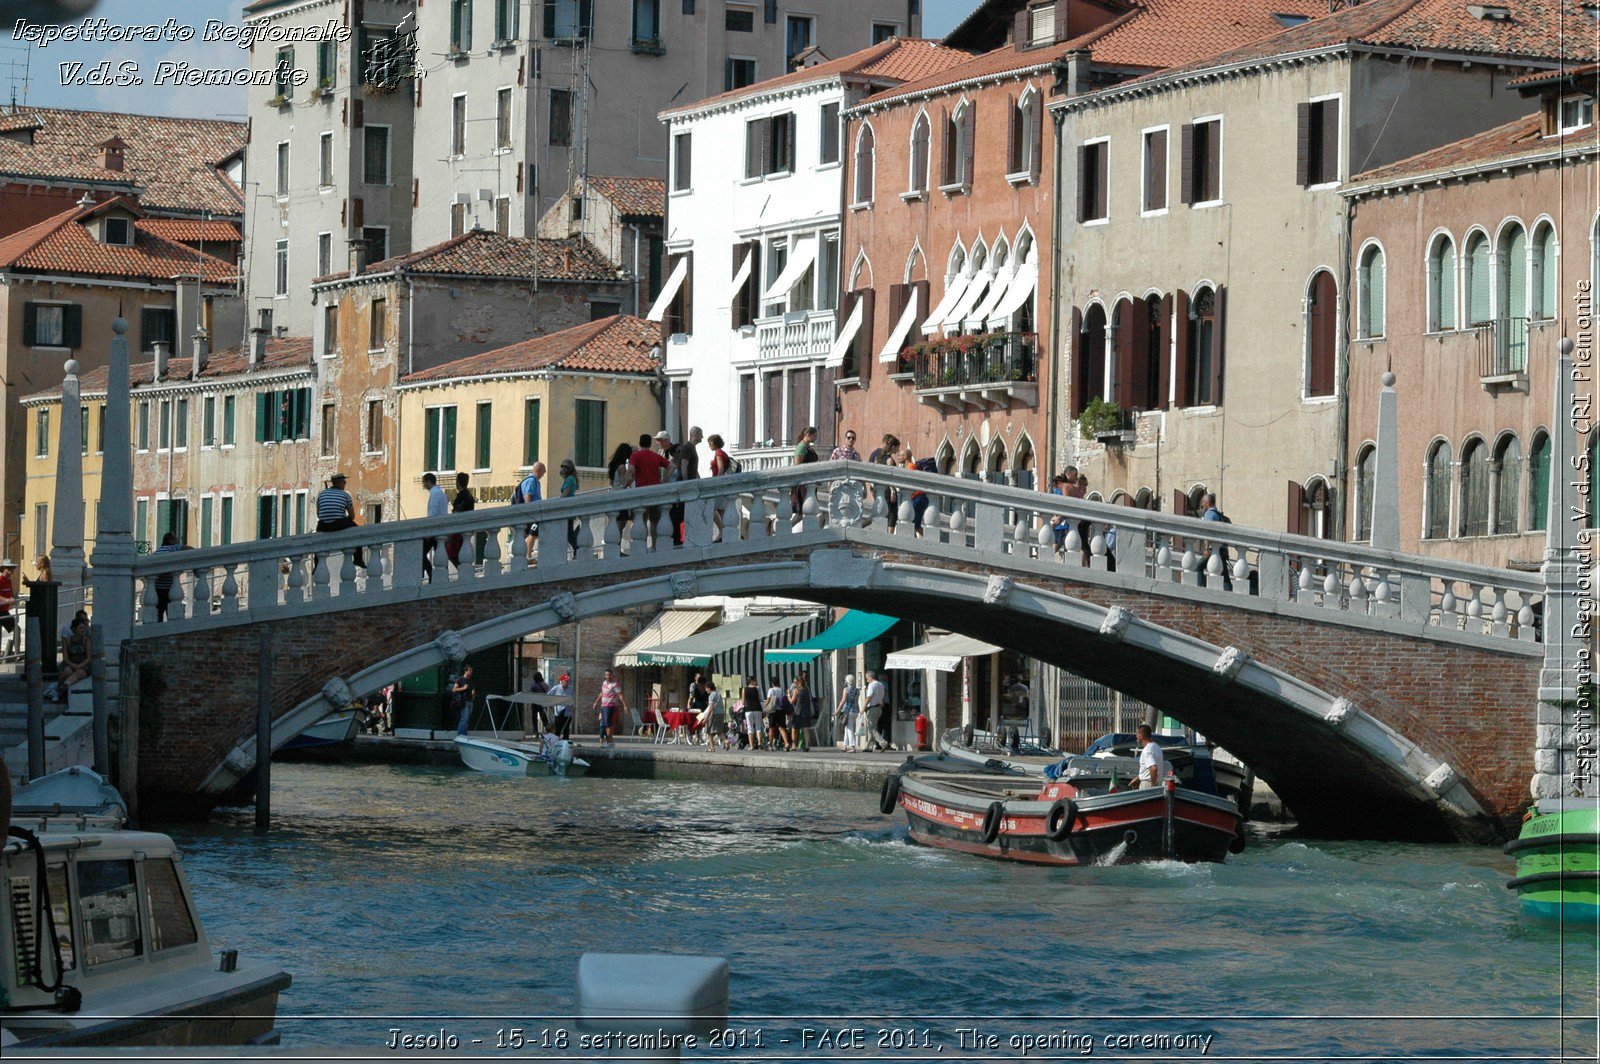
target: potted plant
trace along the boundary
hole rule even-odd
[[[310,99],[314,102],[323,99],[331,99],[332,95],[333,79],[330,77],[323,77],[313,88],[310,93]]]
[[[1125,421],[1125,413],[1121,407],[1096,395],[1087,405],[1079,417],[1080,433],[1084,439],[1094,439],[1103,442],[1120,442],[1123,438],[1123,429]]]

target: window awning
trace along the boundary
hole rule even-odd
[[[818,249],[818,242],[815,236],[801,237],[793,246],[784,268],[764,292],[762,298],[762,302],[772,302],[786,298],[789,292],[810,267],[816,256]]]
[[[999,652],[1000,647],[964,635],[951,634],[935,638],[918,646],[890,654],[885,661],[885,669],[932,669],[938,671],[953,671],[965,657],[979,657]]]
[[[864,301],[858,298],[844,326],[832,344],[828,358],[824,364],[828,368],[839,368],[842,364],[855,336],[863,323],[864,313]]]
[[[691,636],[717,620],[721,611],[714,609],[667,609],[660,612],[631,640],[616,653],[613,660],[614,667],[635,667],[643,664],[639,657],[641,652]]]
[[[813,660],[825,652],[853,648],[875,639],[898,622],[897,618],[854,610],[850,610],[823,633],[781,649],[769,649],[764,653],[767,663],[799,663]]]
[[[711,674],[763,676],[763,652],[770,647],[789,645],[816,633],[822,626],[821,618],[811,615],[784,614],[747,617],[738,621],[722,625],[671,643],[664,644],[639,652],[641,662],[649,664],[708,667]]]
[[[1031,261],[1020,267],[1008,286],[1004,297],[987,316],[989,320],[1008,319],[1022,306],[1033,293],[1037,285],[1038,267],[1036,262]]]
[[[731,306],[738,298],[739,293],[746,283],[752,271],[755,252],[751,249],[746,251],[740,265],[733,278],[729,292],[729,305]]]
[[[986,295],[977,303],[964,320],[967,328],[983,328],[985,323],[1007,296],[1010,284],[1015,278],[1021,267],[999,269]]]
[[[648,321],[662,322],[667,308],[673,301],[686,278],[690,259],[686,256],[682,256],[669,276],[660,293],[647,314]]]
[[[911,288],[909,294],[909,300],[900,318],[891,332],[884,346],[879,353],[880,362],[892,362],[896,360],[918,312],[918,288]]]
[[[966,287],[961,297],[943,319],[942,324],[945,328],[959,328],[961,323],[988,289],[993,278],[992,274],[985,272],[974,277]]]
[[[962,275],[947,280],[944,294],[922,325],[922,330],[925,334],[934,332],[939,328],[945,316],[959,299],[972,279],[968,276]]]

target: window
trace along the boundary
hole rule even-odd
[[[319,187],[325,188],[333,186],[333,134],[330,130],[319,135]]]
[[[1029,9],[1027,46],[1037,46],[1052,43],[1055,35],[1056,3],[1046,3],[1037,5]]]
[[[323,403],[321,412],[320,454],[324,457],[332,457],[336,452],[336,408],[334,403]]]
[[[659,0],[633,0],[632,44],[637,51],[659,51],[661,47],[661,34]]]
[[[1490,473],[1487,447],[1481,439],[1473,438],[1463,448],[1460,466],[1460,490],[1461,496],[1459,534],[1463,536],[1482,536],[1487,534],[1489,526],[1490,489]]]
[[[871,27],[871,44],[875,45],[891,39],[898,35],[899,28],[896,24],[878,23],[874,22]]]
[[[974,157],[973,150],[975,107],[971,102],[963,102],[945,119],[944,151],[942,173],[942,187],[948,191],[956,191],[971,184]]]
[[[336,41],[330,39],[317,43],[317,87],[321,89],[331,88],[335,82],[337,70]]]
[[[1469,236],[1464,257],[1466,312],[1465,324],[1475,326],[1488,323],[1492,315],[1491,300],[1492,276],[1488,238],[1480,230]]]
[[[497,198],[495,202],[495,231],[502,236],[509,236],[511,202],[510,197],[503,196]]]
[[[41,458],[49,456],[50,416],[50,407],[40,407],[36,413],[35,456]]]
[[[569,90],[551,89],[549,103],[548,144],[560,146],[570,146],[572,139],[572,95]]]
[[[497,91],[496,102],[496,123],[495,144],[497,150],[509,150],[512,145],[512,88],[502,88]]]
[[[1561,99],[1557,106],[1558,127],[1557,131],[1562,134],[1570,134],[1594,125],[1594,99],[1586,96],[1578,96]]]
[[[1079,146],[1079,206],[1078,217],[1080,222],[1101,221],[1107,219],[1108,213],[1109,141],[1099,141]]]
[[[1375,478],[1376,448],[1372,445],[1367,445],[1360,452],[1357,459],[1356,497],[1354,511],[1354,538],[1358,541],[1370,540],[1372,532],[1372,509]]]
[[[1182,155],[1182,202],[1189,205],[1201,205],[1221,201],[1221,119],[1210,119],[1182,127],[1181,147]]]
[[[80,408],[80,455],[85,456],[89,453],[90,433],[89,406],[83,404]],[[101,433],[103,443],[103,425]]]
[[[158,543],[163,540],[168,532],[174,533],[181,544],[187,542],[187,499],[158,498],[157,505],[155,539]]]
[[[388,258],[388,227],[368,227],[361,229],[362,239],[366,248],[366,260],[369,264],[381,261]]]
[[[1452,451],[1448,442],[1441,440],[1435,443],[1428,455],[1424,528],[1424,538],[1446,538],[1449,534],[1449,516],[1450,512]]]
[[[255,438],[257,442],[279,442],[310,439],[312,397],[310,388],[256,392],[256,431]]]
[[[106,217],[103,222],[104,242],[109,245],[132,246],[134,242],[132,224],[130,219],[123,217]]]
[[[754,10],[729,7],[725,12],[725,30],[729,32],[736,32],[749,33],[754,31]]]
[[[475,463],[474,469],[485,470],[490,468],[492,460],[492,402],[477,402],[476,408]]]
[[[165,343],[169,353],[175,353],[176,339],[176,316],[175,309],[170,307],[143,307],[140,313],[140,351],[153,352],[157,343]]]
[[[1340,139],[1340,101],[1336,98],[1297,104],[1297,181],[1303,187],[1338,182],[1340,175],[1339,161]]]
[[[835,102],[821,105],[819,119],[820,146],[819,151],[819,164],[826,165],[840,162],[840,105]]]
[[[80,860],[77,864],[81,919],[85,940],[84,958],[86,966],[90,967],[138,956],[144,952],[133,860],[100,861]]]
[[[1457,267],[1455,246],[1449,234],[1441,233],[1435,237],[1429,249],[1427,265],[1428,279],[1428,332],[1439,332],[1455,329],[1457,322],[1456,307]]]
[[[233,541],[233,532],[234,522],[233,518],[234,504],[234,497],[230,495],[223,495],[220,500],[220,507],[218,527],[218,545],[230,545]]]
[[[146,858],[142,864],[147,906],[151,920],[151,947],[154,952],[197,943],[198,937],[172,858]]]
[[[187,398],[180,398],[176,401],[174,415],[175,419],[174,428],[174,449],[179,450],[186,450],[188,445],[189,402]]]
[[[763,293],[774,284],[785,270],[789,253],[789,243],[787,237],[781,237],[767,243],[765,261],[767,275],[760,286]],[[764,304],[763,309],[767,315],[781,314],[787,309],[787,293],[782,293],[775,301]]]
[[[1359,262],[1358,280],[1359,292],[1357,335],[1361,338],[1378,338],[1384,336],[1385,324],[1385,305],[1386,285],[1384,252],[1376,245],[1369,245],[1362,252]]]
[[[524,428],[523,467],[530,467],[539,460],[540,450],[540,433],[541,411],[540,399],[528,397],[525,401]]]
[[[366,401],[366,417],[364,439],[364,449],[366,453],[381,453],[384,448],[384,427],[383,402],[380,398]]]
[[[756,72],[756,61],[752,58],[729,57],[726,61],[725,91],[731,91],[743,88],[755,83],[757,79]]]
[[[171,417],[172,413],[172,400],[161,400],[158,407],[158,450],[167,450],[171,449],[172,429]]]
[[[591,37],[593,20],[592,14],[593,0],[544,0],[544,36],[553,41],[573,41],[586,40]]]
[[[366,125],[364,129],[364,145],[363,178],[366,184],[386,185],[390,183],[390,126]]]
[[[915,195],[926,192],[928,185],[928,172],[931,136],[931,125],[925,112],[918,115],[911,133],[909,156],[909,168],[907,193]]]
[[[96,435],[97,445],[95,449],[95,454],[103,454],[106,434],[106,421],[107,409],[105,403],[101,403],[97,408],[97,426]]]
[[[1553,320],[1556,315],[1556,287],[1558,267],[1557,262],[1555,229],[1551,223],[1543,222],[1536,228],[1533,240],[1531,268],[1531,289],[1533,300],[1530,310],[1530,317],[1534,320]]]
[[[275,294],[281,297],[287,295],[288,287],[288,240],[281,239],[276,241],[276,261]]]
[[[288,142],[280,142],[277,147],[276,194],[280,197],[288,197],[290,185],[290,146]]]
[[[325,307],[323,313],[323,337],[322,352],[325,357],[336,355],[338,351],[339,305],[335,303]]]
[[[450,47],[452,52],[464,52],[471,50],[472,30],[472,0],[450,0]]]
[[[370,27],[362,26],[361,31],[362,61],[359,71],[364,82],[377,86],[392,87],[413,72],[415,51],[411,43],[399,36],[394,28]]]
[[[465,152],[467,113],[467,98],[465,94],[457,94],[452,99],[451,154],[457,157],[463,156]]]
[[[1169,131],[1164,128],[1145,132],[1143,140],[1142,180],[1141,210],[1146,213],[1164,211],[1168,204],[1168,150]]]
[[[829,233],[822,236],[819,250],[815,265],[817,291],[814,304],[816,310],[833,310],[836,306],[839,285],[840,251],[839,234]]]
[[[495,20],[495,42],[512,42],[519,36],[519,0],[494,0]]]
[[[277,51],[274,69],[274,84],[277,98],[281,101],[287,101],[293,99],[295,62],[294,48],[282,48]]]
[[[784,113],[746,122],[745,178],[751,178],[791,172],[795,168],[794,148],[794,114]]]
[[[1494,508],[1491,515],[1490,532],[1496,535],[1514,534],[1520,531],[1519,515],[1521,460],[1521,446],[1515,435],[1507,434],[1498,441],[1490,471],[1494,484]]]
[[[1307,305],[1307,357],[1305,391],[1306,397],[1322,397],[1335,395],[1338,329],[1338,310],[1337,285],[1332,274],[1326,270],[1320,270],[1315,275],[1308,290]]]
[[[137,498],[135,505],[134,537],[136,541],[143,542],[148,548],[149,534],[149,500],[145,498]],[[46,527],[43,523],[43,512],[45,507],[41,505],[37,509],[41,528]],[[39,552],[43,554],[44,548],[41,543]]]
[[[368,347],[369,351],[380,351],[387,345],[387,300],[380,298],[372,300],[369,306],[369,334]]]
[[[863,124],[858,134],[855,149],[855,165],[853,202],[859,204],[871,203],[874,193],[874,162],[875,140],[872,128],[869,124]]]
[[[202,495],[201,500],[200,519],[197,538],[199,548],[207,548],[214,544],[215,538],[213,526],[214,522],[214,498],[209,495]]]
[[[684,263],[684,278],[663,314],[662,321],[663,330],[668,336],[692,333],[693,317],[693,300],[692,295],[694,272],[691,251],[672,256],[666,264],[664,276],[670,277],[677,269],[679,262]]]
[[[81,345],[82,308],[75,304],[37,303],[29,302],[24,304],[24,343],[29,346],[40,347],[76,348]]]
[[[278,526],[276,496],[272,494],[265,494],[258,497],[257,534],[257,539],[268,539],[276,535]]]
[[[148,450],[150,442],[150,405],[149,400],[139,402],[136,421],[136,449],[142,451]]]
[[[317,277],[324,277],[332,273],[332,233],[319,233],[318,238],[317,265]]]
[[[1011,111],[1008,138],[1007,174],[1014,177],[1025,175],[1036,177],[1039,171],[1038,154],[1040,150],[1041,118],[1040,100],[1038,94],[1030,89]]]
[[[223,398],[223,408],[222,445],[226,447],[235,445],[235,426],[236,396],[229,395]]]
[[[424,464],[428,470],[436,472],[454,472],[456,467],[455,451],[456,439],[457,407],[453,406],[436,406],[425,408],[425,441]]]
[[[687,131],[673,135],[672,187],[674,191],[684,191],[690,189],[692,176],[692,134]]]
[[[451,238],[462,236],[466,231],[467,205],[463,203],[453,203],[451,207]]]
[[[576,418],[576,428],[574,446],[574,461],[579,467],[602,468],[606,465],[606,405],[604,400],[578,399],[575,404]]]
[[[217,439],[215,419],[216,413],[216,401],[214,396],[206,396],[203,401],[202,416],[202,448],[210,448],[216,445]]]
[[[1222,316],[1222,290],[1203,287],[1197,290],[1190,305],[1186,349],[1187,360],[1185,386],[1186,406],[1221,404],[1224,363],[1221,322]]]
[[[789,15],[786,21],[786,69],[794,69],[798,55],[813,45],[813,18],[808,17]]]

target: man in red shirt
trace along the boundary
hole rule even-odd
[[[639,447],[635,449],[628,460],[632,470],[634,487],[649,487],[662,483],[667,469],[672,465],[668,455],[652,448],[652,438],[647,434],[641,434]],[[660,507],[649,507],[645,509],[649,546],[654,550]],[[670,436],[663,430],[655,438],[662,443],[664,450],[670,452]]]
[[[0,561],[0,652],[9,653],[16,640],[16,621],[12,610],[17,600],[13,579],[16,565],[8,559]]]

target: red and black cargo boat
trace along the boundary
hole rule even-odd
[[[890,814],[897,805],[906,812],[911,837],[919,843],[1000,859],[1046,864],[1085,865],[1109,859],[1121,862],[1164,860],[1220,863],[1244,847],[1242,820],[1234,801],[1178,786],[1170,776],[1163,787],[1129,789],[1117,780],[1132,780],[1138,764],[1128,759],[1070,757],[1058,780],[1037,782],[1014,775],[973,771],[933,757],[911,762],[885,780],[879,808]]]

